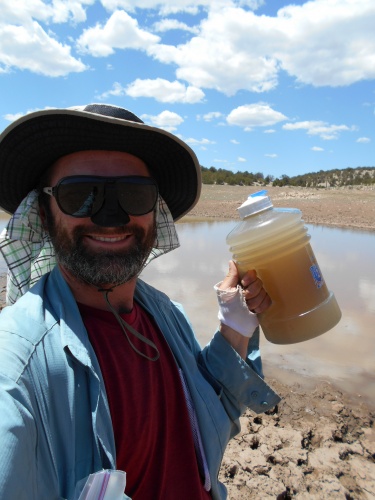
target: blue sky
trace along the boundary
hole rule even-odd
[[[263,173],[276,177],[340,168],[375,165],[375,2],[371,0],[314,0],[309,2],[276,0],[182,0],[160,2],[153,0],[16,0],[0,0],[0,131],[26,112],[53,107],[66,107],[97,102],[112,103],[132,110],[147,123],[167,129],[185,140],[195,151],[202,166]]]

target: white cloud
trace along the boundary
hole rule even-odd
[[[87,66],[71,55],[71,47],[66,44],[59,42],[55,34],[50,31],[46,32],[40,23],[78,23],[86,20],[85,6],[92,4],[95,0],[56,0],[47,4],[40,0],[18,0],[16,7],[13,0],[1,0],[0,15],[0,73],[8,72],[15,68],[53,77],[65,76],[72,72],[80,72],[86,70]]]
[[[266,4],[265,0],[239,0],[238,2],[239,6],[246,6],[250,8],[252,10],[256,10],[262,6]]]
[[[227,117],[228,124],[244,127],[247,131],[252,129],[255,127],[260,127],[269,126],[285,120],[288,118],[281,113],[272,109],[268,104],[262,103],[258,103],[256,104],[246,105],[240,106],[231,111]]]
[[[110,96],[115,96],[117,97],[127,95],[134,98],[143,97],[153,98],[160,102],[169,103],[176,103],[176,102],[193,104],[201,102],[205,95],[201,90],[191,86],[186,87],[185,85],[177,81],[171,82],[162,78],[158,78],[154,80],[148,79],[143,80],[137,79],[126,87],[124,87],[118,82],[114,82],[112,89],[101,94],[98,98],[101,99],[105,99]]]
[[[113,54],[115,49],[133,49],[146,50],[151,46],[159,42],[160,38],[139,27],[137,20],[133,18],[123,11],[115,11],[104,25],[98,24],[94,27],[84,30],[82,34],[77,41],[77,46],[80,51],[84,53],[88,53],[95,57],[104,57]]]
[[[111,90],[105,92],[99,95],[97,95],[97,98],[101,100],[103,99],[107,99],[109,96],[113,96],[118,97],[125,95],[125,88],[118,82],[114,82],[114,83]]]
[[[51,7],[53,11],[53,22],[58,23],[62,23],[66,22],[70,20],[74,22],[74,23],[86,21],[86,12],[84,6],[88,6],[94,4],[96,0],[53,0]],[[46,8],[46,4],[43,4],[44,9]]]
[[[125,94],[134,97],[152,97],[161,102],[170,103],[178,102],[191,104],[201,102],[205,96],[204,92],[197,88],[192,86],[186,86],[180,82],[176,81],[172,82],[161,78],[158,78],[153,80],[149,79],[141,80],[142,79],[137,79],[126,87]]]
[[[212,8],[209,12],[207,18],[201,22],[199,35],[194,37],[185,44],[173,47],[161,44],[151,48],[150,53],[161,62],[177,64],[178,68],[176,72],[178,78],[185,80],[200,88],[213,88],[228,95],[233,95],[241,88],[256,92],[268,91],[276,86],[278,66],[277,60],[271,55],[266,55],[259,49],[261,44],[260,40],[265,36],[262,30],[255,27],[253,21],[257,19],[252,12],[248,12],[242,9],[224,8]]]
[[[264,133],[268,134],[272,134],[276,132],[276,130],[272,129],[268,129],[264,130]]]
[[[341,132],[357,130],[355,126],[349,127],[345,125],[330,125],[325,122],[321,121],[301,121],[303,122],[289,123],[285,124],[282,128],[285,130],[293,131],[296,130],[306,130],[308,135],[318,136],[324,140],[330,140],[337,139]]]
[[[33,108],[35,109],[30,109],[26,112],[22,112],[11,114],[9,113],[3,116],[4,119],[10,122],[11,122],[15,121],[24,116],[31,113],[36,112],[42,110],[39,108]],[[50,109],[53,109],[50,107],[45,107],[41,109],[43,110]]]
[[[3,116],[3,118],[7,121],[12,122],[17,120],[23,116],[24,116],[24,113],[20,113],[22,112],[18,113],[12,114],[9,113]]]
[[[133,12],[137,9],[158,9],[162,15],[176,14],[180,12],[184,12],[195,15],[202,9],[218,9],[235,4],[255,10],[264,4],[264,0],[215,0],[215,3],[211,0],[180,0],[173,2],[163,2],[159,0],[101,0],[101,2],[106,9],[110,11],[113,11],[117,9],[123,9],[127,11]]]
[[[180,124],[184,122],[184,119],[179,115],[177,113],[166,110],[157,115],[151,115],[145,114],[141,116],[142,120],[149,123],[154,126],[161,128],[170,132],[175,131]]]
[[[178,65],[177,77],[201,88],[212,88],[231,96],[241,89],[257,92],[264,92],[277,86],[280,69],[295,77],[298,82],[319,86],[343,86],[375,77],[375,32],[374,28],[375,4],[372,0],[316,0],[297,5],[290,5],[279,10],[275,17],[256,14],[234,5],[220,8],[212,6],[206,19],[201,22],[199,34],[187,42],[176,47],[161,44],[152,47],[150,53],[161,62]]]
[[[290,5],[278,11],[278,28],[283,32],[285,39],[278,53],[278,57],[284,70],[296,77],[298,81],[316,86],[339,86],[348,85],[361,80],[375,78],[375,62],[374,58],[375,44],[375,33],[373,29],[375,12],[375,3],[371,0],[316,0],[307,2],[302,5]]]
[[[275,158],[279,155],[273,153],[271,154],[266,154],[263,156],[271,158]]]
[[[175,19],[163,19],[160,21],[155,23],[153,27],[155,32],[164,32],[172,30],[180,30],[189,32],[193,33],[197,33],[199,32],[199,28],[197,27],[193,27],[189,26],[185,23],[179,21]]]
[[[222,159],[214,159],[213,162],[216,163],[228,163],[228,160]]]
[[[240,157],[238,157],[237,160],[239,162],[246,162],[247,161],[246,158]]]
[[[9,71],[13,68],[17,68],[48,76],[55,77],[64,76],[72,72],[82,72],[88,68],[78,59],[74,58],[71,54],[71,48],[67,45],[62,44],[47,34],[37,22],[33,21],[25,26],[21,26],[9,25],[0,27],[0,68],[2,67],[3,72]]]
[[[374,313],[375,311],[375,284],[372,283],[368,280],[362,278],[359,282],[359,293],[364,302],[367,307],[367,309],[370,313]]]
[[[202,116],[203,120],[207,122],[210,122],[214,120],[214,119],[218,119],[222,117],[223,117],[223,113],[219,112],[210,112]]]
[[[361,143],[367,143],[371,142],[371,139],[367,137],[360,137],[362,138],[358,138],[356,142]]]
[[[187,138],[189,139],[185,139],[185,142],[191,145],[198,146],[198,145],[205,146],[213,144],[217,143],[216,142],[205,138],[199,140],[191,138]]]
[[[69,21],[75,23],[86,21],[86,14],[85,7],[93,4],[96,0],[57,0],[47,3],[41,0],[17,0],[17,9],[13,0],[1,0],[0,22],[6,24],[6,23],[18,25],[21,24],[29,24],[32,19],[43,22],[64,23]]]
[[[237,140],[233,139],[231,140],[230,141],[230,142],[237,145],[241,143]]]
[[[210,2],[210,0],[202,0],[198,3],[187,0],[181,0],[171,3],[166,3],[159,0],[101,0],[102,5],[109,11],[114,11],[118,9],[122,9],[133,12],[137,9],[158,9],[162,15],[173,14],[179,12],[188,12],[194,14],[198,13],[198,6]]]
[[[313,151],[319,152],[324,151],[324,149],[320,147],[316,146],[315,146],[310,149]]]
[[[14,9],[15,5],[13,0],[1,0],[0,18],[0,22],[2,25],[11,24],[18,25],[26,23],[30,23],[33,19],[46,21],[52,17],[52,8],[50,5],[46,5],[40,0],[19,0],[17,4],[18,9]]]
[[[280,9],[275,16],[257,15],[253,10],[263,4],[263,0],[181,0],[172,3],[153,0],[101,0],[101,4],[111,13],[106,23],[88,26],[77,40],[77,47],[81,52],[98,57],[109,56],[117,50],[135,49],[142,50],[162,63],[176,65],[176,77],[197,89],[211,88],[231,96],[241,89],[259,93],[274,89],[278,83],[279,73],[282,69],[301,83],[317,86],[341,86],[375,78],[375,33],[374,27],[375,5],[374,0],[311,0],[298,5],[292,4]],[[60,76],[87,69],[81,61],[72,56],[70,47],[55,34],[43,32],[42,24],[64,23],[77,24],[86,20],[86,9],[96,0],[17,0],[16,6],[13,0],[1,0],[0,19],[0,73],[16,67],[51,76]],[[138,15],[139,9],[154,9],[157,14],[164,16],[179,12],[200,13],[199,22],[193,26],[171,18],[161,19],[151,28],[138,25],[138,21],[127,13],[132,12]],[[160,38],[152,33],[151,29],[163,31],[174,29],[197,33],[186,42],[175,46],[160,43]]]

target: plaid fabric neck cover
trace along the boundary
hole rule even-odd
[[[37,191],[33,190],[23,200],[0,235],[0,251],[8,267],[6,301],[7,305],[13,304],[33,285],[45,274],[51,271],[56,266],[56,260],[54,248],[48,234],[43,227],[39,212],[38,197]],[[173,218],[164,200],[159,196],[156,212],[157,236],[155,244],[147,260],[146,265],[152,260],[178,247],[179,242]]]

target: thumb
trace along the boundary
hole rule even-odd
[[[239,276],[237,268],[233,260],[229,260],[229,268],[228,272],[226,276],[223,280],[219,288],[219,289],[224,290],[226,290],[232,288],[236,288],[239,282]]]

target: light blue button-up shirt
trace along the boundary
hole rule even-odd
[[[38,500],[71,499],[77,482],[94,472],[103,469],[115,469],[115,447],[110,412],[100,369],[72,293],[56,267],[51,274],[44,277],[14,305],[6,308],[0,313],[0,498],[5,500]],[[257,333],[252,339],[249,350],[249,358],[245,362],[217,331],[209,345],[201,349],[180,306],[161,293],[138,279],[135,298],[154,318],[171,349],[177,363],[184,374],[194,403],[212,483],[212,498],[226,499],[226,489],[216,480],[227,441],[239,431],[239,417],[247,405],[258,413],[273,407],[280,399],[262,379]]]

